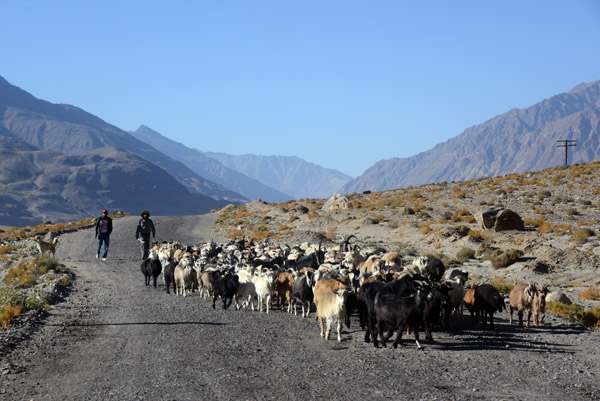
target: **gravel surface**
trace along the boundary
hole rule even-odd
[[[350,329],[344,328],[342,342],[322,340],[315,319],[290,315],[276,307],[270,314],[241,310],[212,309],[212,303],[195,294],[185,298],[167,294],[159,277],[159,288],[145,287],[140,267],[139,245],[134,236],[138,217],[115,219],[108,261],[94,259],[95,243],[92,228],[60,236],[56,257],[76,276],[69,296],[42,315],[29,318],[0,332],[0,400],[197,400],[201,399],[244,400],[280,399],[289,400],[333,399],[374,400],[404,399],[411,400],[457,399],[526,400],[534,399],[581,400],[600,399],[598,380],[600,373],[599,334],[549,315],[544,327],[524,329],[508,326],[508,312],[498,315],[496,333],[472,327],[464,315],[458,331],[434,331],[435,344],[423,341],[424,351],[417,351],[412,335],[405,336],[405,347],[377,349],[363,342],[364,335],[354,317]],[[214,216],[154,217],[158,240],[176,239],[189,244],[211,240],[222,241],[210,229]]]

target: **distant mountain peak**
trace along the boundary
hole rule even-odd
[[[514,108],[483,123],[468,128],[459,135],[435,146],[434,148],[411,157],[381,160],[369,168],[361,176],[350,182],[341,189],[341,193],[361,192],[365,190],[377,191],[445,181],[461,181],[481,177],[540,170],[564,164],[564,150],[556,147],[558,139],[577,139],[577,146],[570,151],[569,163],[583,163],[595,160],[600,153],[600,81],[577,85],[567,93],[560,93],[524,109]]]

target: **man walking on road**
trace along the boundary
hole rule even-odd
[[[155,228],[153,223],[151,219],[149,219],[150,215],[149,211],[143,211],[141,214],[142,218],[139,222],[137,227],[136,234],[136,239],[140,240],[141,246],[142,260],[146,260],[149,256],[150,238],[150,233],[154,239],[155,235]]]
[[[102,260],[105,261],[106,259],[109,247],[109,242],[110,235],[112,231],[112,219],[108,215],[108,211],[104,208],[102,216],[97,219],[95,231],[95,236],[98,240],[97,246],[96,257],[98,260],[101,251],[102,243],[104,243],[104,251],[102,255]]]

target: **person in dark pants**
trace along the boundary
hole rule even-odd
[[[146,260],[149,256],[150,240],[150,233],[154,239],[155,235],[155,228],[153,223],[151,219],[149,219],[150,215],[149,211],[143,211],[141,214],[142,219],[139,221],[136,232],[136,239],[140,240],[141,246],[142,260]]]
[[[108,212],[105,208],[102,212],[102,216],[97,219],[95,231],[95,237],[98,239],[96,255],[97,260],[100,256],[102,244],[104,243],[104,251],[102,255],[102,260],[105,261],[108,253],[110,239],[110,235],[112,231],[112,219],[108,216]]]

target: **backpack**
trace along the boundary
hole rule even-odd
[[[152,233],[152,229],[153,225],[152,221],[148,219],[148,220],[141,219],[139,223],[139,232],[142,234],[148,235]]]

